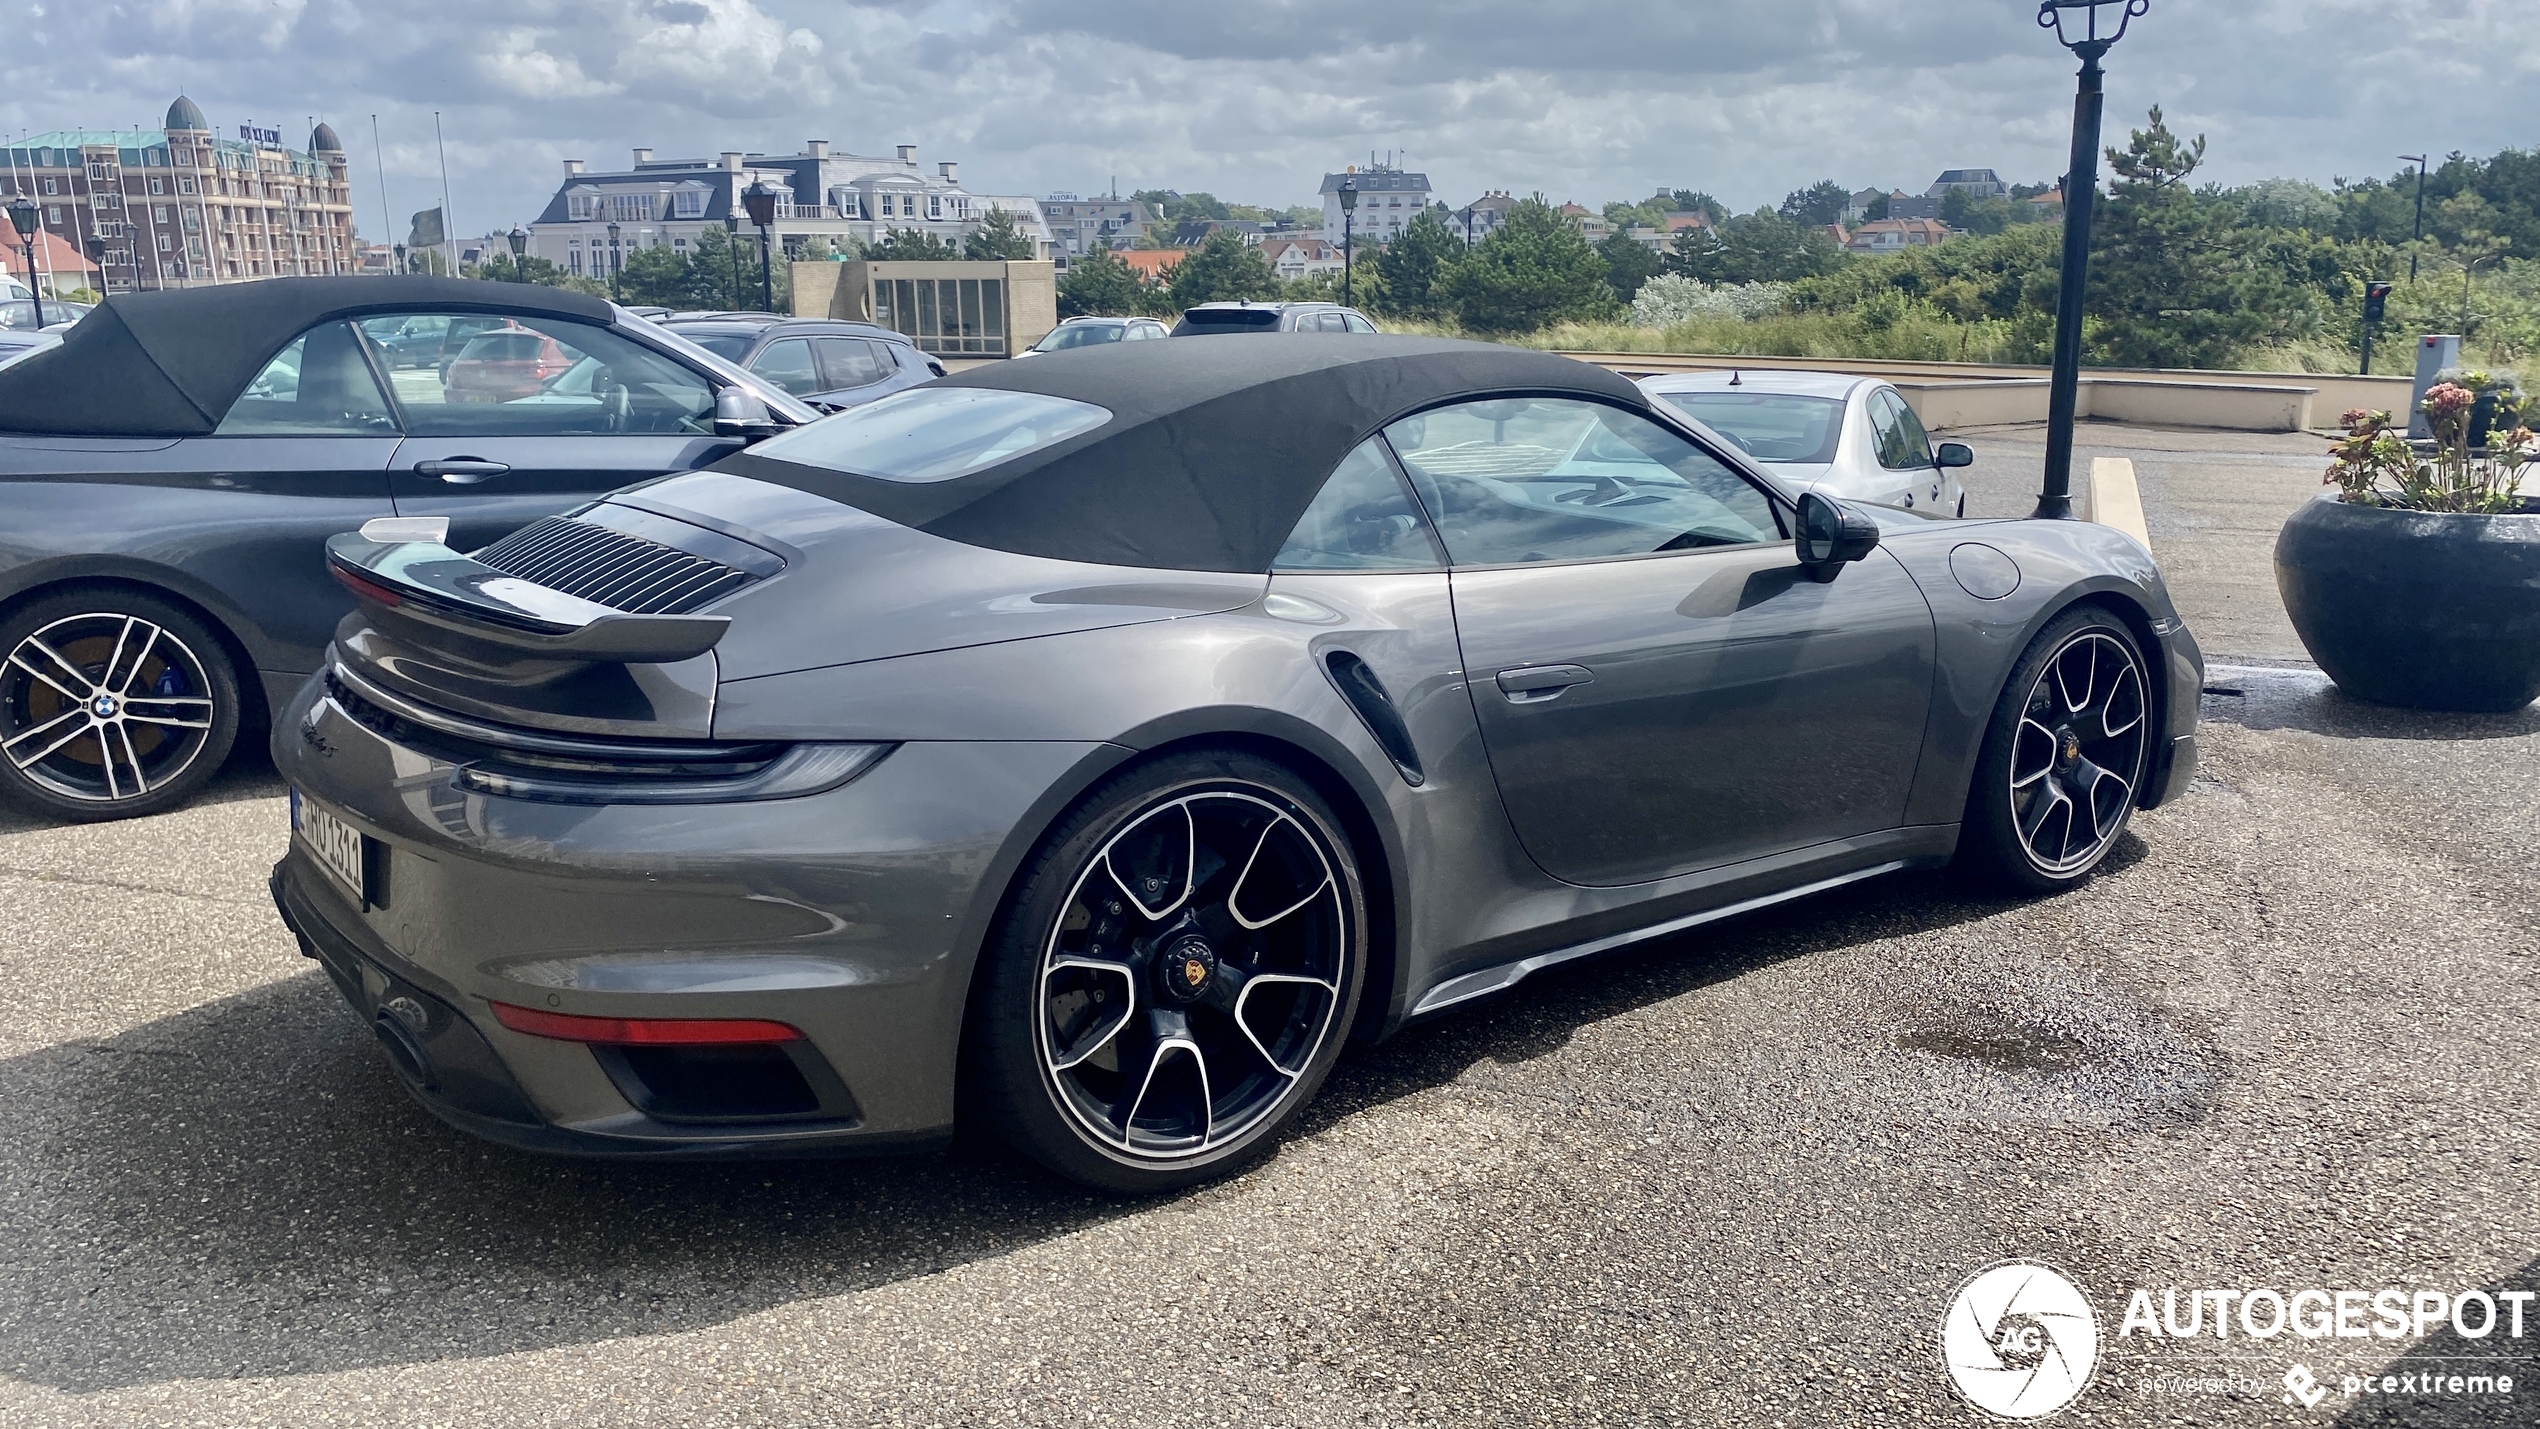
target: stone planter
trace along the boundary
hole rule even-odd
[[[2302,641],[2320,667],[2348,694],[2377,703],[2451,711],[2509,711],[2540,698],[2540,502],[2525,499],[2523,512],[2490,516],[2430,513],[2348,504],[2331,492],[2305,504],[2282,528],[2274,556],[2280,595]]]

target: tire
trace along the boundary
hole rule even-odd
[[[243,711],[237,673],[224,644],[200,618],[162,598],[120,586],[86,586],[62,590],[25,605],[0,622],[0,797],[19,807],[67,821],[102,821],[156,813],[186,801],[219,770],[235,743]]]
[[[2041,632],[2016,664],[1989,724],[1970,789],[1961,834],[1959,864],[1975,881],[2003,891],[2034,894],[2057,892],[2081,881],[2103,860],[2130,820],[2148,761],[2151,731],[2148,665],[2135,635],[2110,611],[2086,604],[2061,614]]]
[[[1359,869],[1339,820],[1306,781],[1281,764],[1245,752],[1203,749],[1169,756],[1118,773],[1085,797],[1050,830],[1018,878],[975,978],[964,1057],[963,1117],[1063,1176],[1103,1190],[1152,1195],[1220,1177],[1270,1149],[1330,1073],[1354,1019],[1367,964],[1367,913]]]

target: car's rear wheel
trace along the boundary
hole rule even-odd
[[[1289,768],[1244,752],[1198,751],[1167,757],[1109,780],[1058,823],[1022,876],[980,969],[969,1034],[964,1110],[1061,1175],[1110,1190],[1166,1191],[1221,1175],[1268,1147],[1315,1092],[1337,1058],[1354,1015],[1366,964],[1366,901],[1346,834],[1318,794]]]
[[[199,619],[177,606],[139,591],[102,587],[67,591],[29,603],[0,624],[0,773],[0,797],[62,820],[99,821],[157,812],[183,802],[213,776],[229,753],[238,731],[241,703],[236,673],[220,641]]]
[[[2143,652],[2133,633],[2112,612],[2084,605],[2058,617],[2034,640],[2013,671],[1987,732],[1962,826],[1961,863],[1980,880],[2014,891],[2047,893],[2076,884],[2101,862],[2121,835],[2135,806],[2149,746],[2152,711]]]

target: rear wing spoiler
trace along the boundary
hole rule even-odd
[[[445,546],[447,520],[442,518],[383,518],[327,540],[329,573],[363,602],[482,642],[559,661],[638,664],[673,663],[707,653],[729,629],[730,616],[632,615],[543,587],[478,562]]]

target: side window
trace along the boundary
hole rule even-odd
[[[786,339],[767,345],[750,364],[750,371],[796,396],[804,396],[823,390],[816,372],[811,345],[806,339]]]
[[[394,401],[409,433],[420,436],[711,434],[715,394],[707,380],[667,357],[597,325],[548,318],[426,313],[389,315],[359,320],[355,325],[390,376]]]
[[[1876,454],[1882,467],[1888,469],[1907,469],[1931,464],[1928,442],[1919,422],[1895,393],[1883,390],[1874,395],[1869,405]]]
[[[1463,403],[1404,418],[1384,433],[1409,473],[1455,564],[1464,566],[1563,562],[1777,540],[1783,534],[1772,504],[1762,492],[1691,442],[1635,413],[1580,399],[1521,397]]]
[[[395,434],[399,430],[371,367],[348,324],[333,321],[295,338],[263,368],[234,402],[216,429],[215,435]]]
[[[1335,312],[1326,312],[1319,315],[1319,327],[1322,332],[1347,332],[1348,328],[1342,314]]]
[[[1347,331],[1354,333],[1374,334],[1378,331],[1369,320],[1355,313],[1345,313],[1341,315]]]
[[[879,365],[877,359],[885,360],[866,339],[825,337],[817,340],[816,347],[823,374],[824,390],[836,390],[860,387],[880,381],[889,369]]]
[[[1342,571],[1434,569],[1440,564],[1435,546],[1376,437],[1354,448],[1329,477],[1274,560],[1276,571]]]
[[[1917,467],[1934,465],[1929,437],[1911,406],[1898,394],[1891,391],[1887,396],[1894,405],[1903,447],[1910,459],[1906,465]]]

